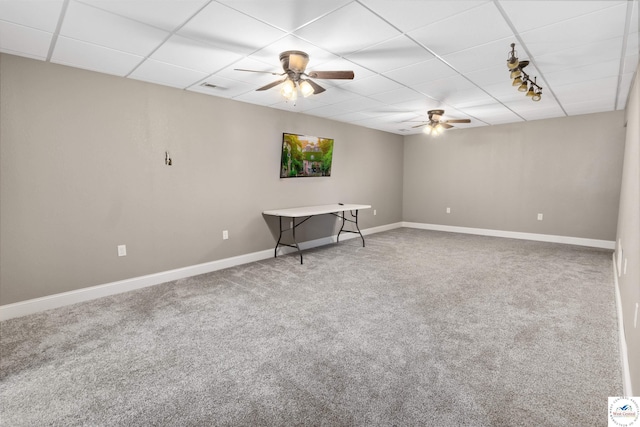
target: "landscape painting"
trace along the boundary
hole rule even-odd
[[[327,177],[331,175],[331,171],[334,139],[288,133],[283,133],[281,162],[280,173],[280,178],[307,177]]]

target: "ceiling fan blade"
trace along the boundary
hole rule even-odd
[[[448,129],[455,127],[451,125],[450,125],[445,122],[443,122],[439,124],[443,127],[443,128]]]
[[[472,121],[469,119],[454,119],[450,120],[446,120],[444,123],[469,123]]]
[[[354,71],[313,71],[308,74],[310,78],[323,79],[354,79]]]
[[[284,75],[284,73],[280,73],[265,71],[252,70],[244,69],[233,69],[236,71],[250,72],[259,73],[269,74],[273,75],[277,75],[279,76]]]
[[[289,69],[295,72],[299,73],[303,73],[308,63],[309,59],[308,55],[303,55],[296,52],[292,52],[289,54],[288,65]]]
[[[258,91],[263,91],[269,89],[278,85],[282,83],[286,80],[286,78],[284,79],[275,81],[257,89],[255,90]]]
[[[412,128],[416,128],[424,126],[428,124],[429,123],[423,123],[418,125],[412,126]]]
[[[314,94],[318,94],[323,92],[327,89],[325,89],[316,83],[311,80],[307,79],[306,81],[312,86],[314,90]]]

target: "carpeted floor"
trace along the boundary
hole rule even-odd
[[[293,254],[12,320],[0,323],[0,422],[1,426],[144,426],[148,425],[283,426],[601,426],[607,423],[607,397],[622,395],[610,251],[565,245],[438,232],[403,228],[367,236],[364,249],[359,238],[305,252],[305,265]]]

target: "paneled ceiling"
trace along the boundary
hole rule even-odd
[[[422,128],[411,127],[426,119],[428,109],[445,109],[445,119],[471,119],[469,124],[456,124],[456,128],[475,127],[624,109],[639,57],[638,0],[572,1],[552,0],[510,1],[347,0],[0,0],[0,51],[12,54],[264,106],[306,114],[400,134],[419,133]],[[268,74],[234,71],[238,68],[281,73],[279,53],[289,50],[302,50],[310,55],[307,71],[354,70],[355,80],[317,80],[327,91],[293,102],[284,100],[277,87],[261,92],[254,90],[281,77]],[[519,59],[532,61],[525,70],[543,89],[542,101],[534,102],[512,86],[506,64],[510,43],[515,43]]]

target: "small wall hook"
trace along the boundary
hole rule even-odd
[[[167,150],[165,153],[165,164],[169,166],[173,165],[172,164],[172,160]]]

